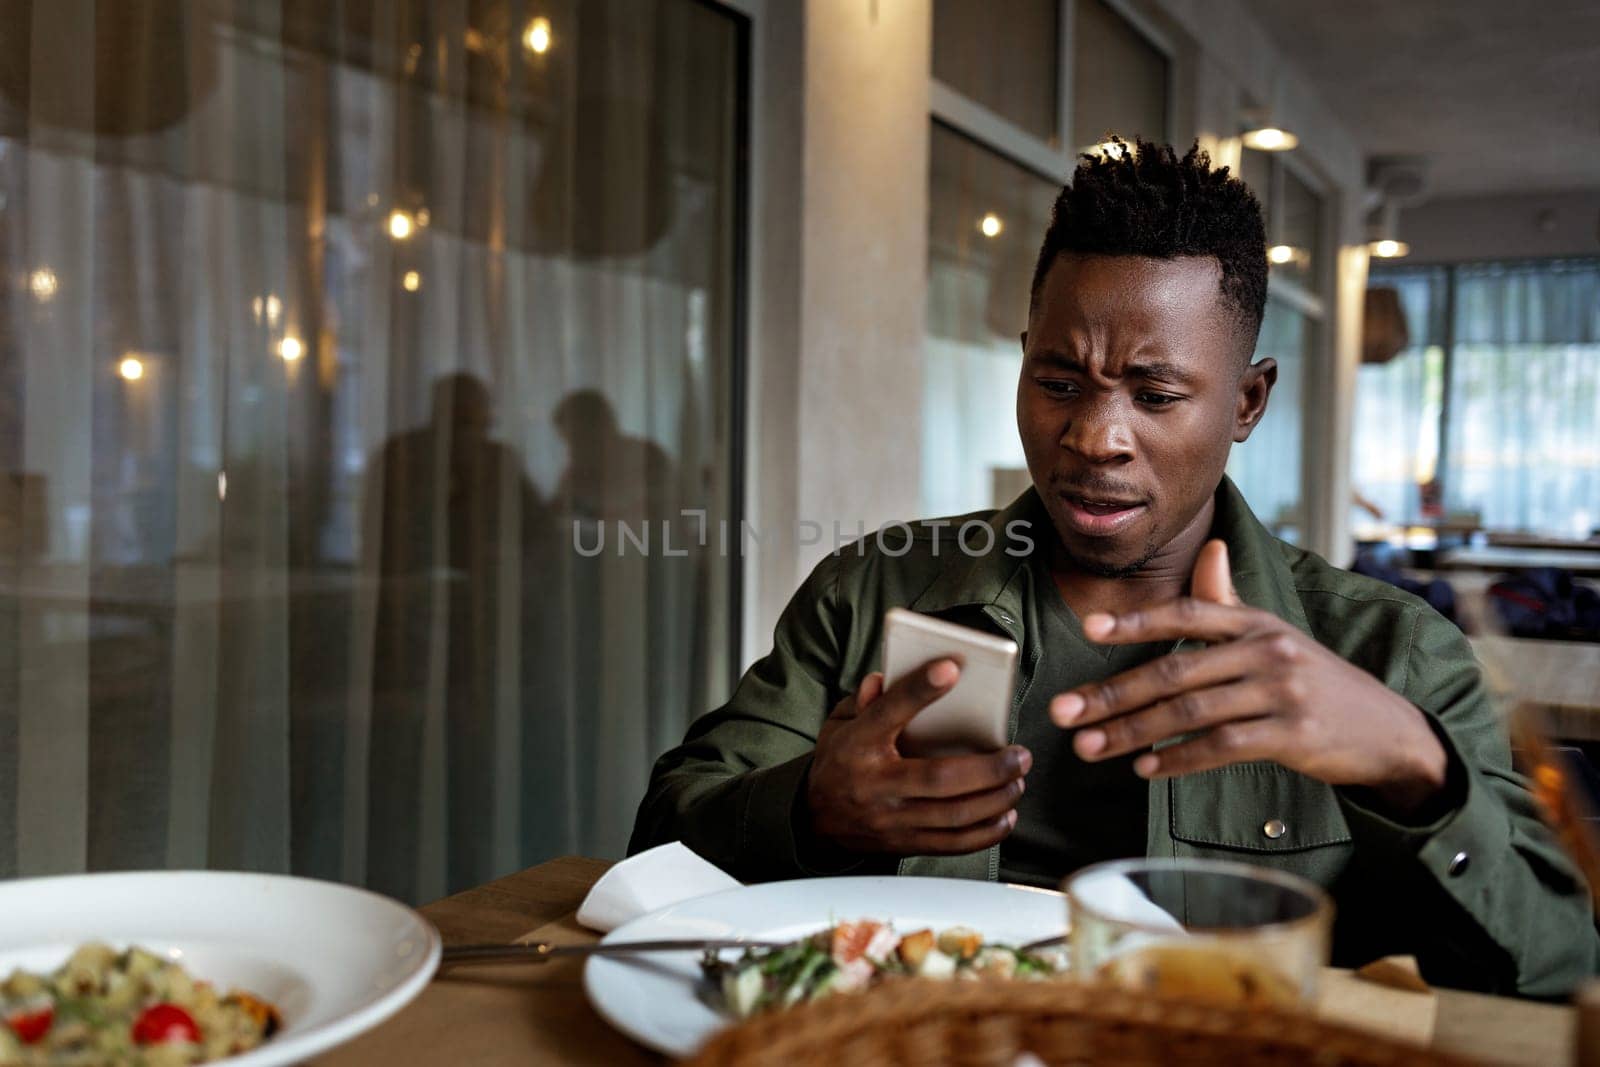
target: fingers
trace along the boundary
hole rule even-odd
[[[1226,723],[1197,738],[1140,756],[1134,763],[1135,772],[1145,778],[1166,778],[1196,773],[1243,762],[1269,758],[1280,749],[1277,736],[1283,727],[1274,718],[1259,718]]]
[[[895,790],[901,797],[948,799],[995,789],[1025,775],[1031,767],[1031,752],[1020,746],[1011,746],[994,753],[921,759],[904,759],[897,765]]]
[[[1191,576],[1190,595],[1196,599],[1215,603],[1236,605],[1240,603],[1232,583],[1228,550],[1225,542],[1219,539],[1211,539],[1203,546],[1198,556]]]
[[[1172,653],[1106,679],[1057,695],[1050,703],[1050,716],[1056,725],[1064,727],[1085,725],[1146,706],[1190,691],[1239,679],[1269,660],[1275,636],[1227,642],[1198,651]]]
[[[907,801],[886,818],[887,828],[918,830],[959,830],[988,823],[1014,809],[1025,789],[1025,778],[1016,778],[996,788],[951,799],[922,799]]]
[[[862,679],[855,693],[846,696],[837,703],[830,714],[830,719],[839,720],[853,719],[859,717],[863,709],[881,696],[883,689],[883,674],[879,672],[871,672]]]
[[[956,830],[928,830],[911,833],[905,837],[902,852],[912,855],[963,855],[986,849],[1005,839],[1015,827],[1018,813],[1012,811],[978,825]]]
[[[1239,605],[1219,604],[1188,597],[1168,601],[1150,608],[1117,615],[1094,613],[1083,618],[1083,629],[1087,639],[1104,644],[1128,644],[1188,638],[1217,642],[1234,639],[1256,628],[1276,622],[1275,617],[1257,609]]]
[[[1074,750],[1084,760],[1104,760],[1147,748],[1173,738],[1233,721],[1267,715],[1281,702],[1275,688],[1265,681],[1246,681],[1189,691],[1139,710],[1113,718],[1099,726],[1082,729],[1073,738]]]
[[[856,693],[857,708],[863,708],[871,704],[881,696],[884,688],[884,676],[882,672],[871,672],[863,678]]]
[[[863,705],[863,716],[871,719],[876,726],[891,734],[897,734],[917,713],[950,690],[959,678],[960,672],[956,663],[948,658],[939,658],[909,672],[882,691],[881,696],[869,705]]]

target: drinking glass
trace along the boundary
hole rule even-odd
[[[1328,963],[1333,905],[1323,889],[1297,876],[1240,863],[1185,858],[1123,860],[1088,866],[1067,879],[1063,887],[1068,901],[1072,966],[1077,975],[1139,991],[1215,1003],[1293,1007],[1314,1002],[1321,970]]]

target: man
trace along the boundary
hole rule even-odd
[[[1261,209],[1246,187],[1194,148],[1185,156],[1142,142],[1119,155],[1086,160],[1060,195],[1037,264],[1015,411],[1034,487],[1005,510],[917,525],[910,546],[888,536],[845,548],[819,564],[778,622],[773,651],[748,671],[728,704],[694,724],[684,744],[659,760],[634,833],[634,849],[677,838],[745,880],[884,870],[1051,884],[1085,863],[1135,855],[1221,857],[1291,871],[1325,885],[1337,901],[1334,962],[1353,966],[1390,953],[1415,953],[1430,981],[1487,990],[1559,997],[1593,971],[1600,952],[1585,884],[1539,824],[1463,635],[1413,596],[1335,568],[1268,535],[1223,473],[1232,445],[1246,440],[1265,412],[1276,371],[1272,359],[1250,362],[1265,304],[1267,270]],[[959,676],[956,664],[940,660],[887,688],[877,670],[883,612],[896,605],[1009,635],[1022,647],[1011,747],[996,753],[913,760],[897,752],[897,732]],[[976,518],[993,529],[992,552],[960,552],[950,531]],[[1030,531],[1031,553],[1014,549],[1016,523]]]

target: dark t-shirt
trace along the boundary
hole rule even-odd
[[[1027,597],[1025,632],[1039,642],[1039,663],[1020,711],[1016,741],[1031,751],[1034,761],[1018,806],[1018,824],[1001,848],[1000,880],[1054,888],[1069,873],[1092,862],[1145,855],[1149,784],[1131,770],[1136,753],[1101,762],[1083,762],[1071,747],[1075,731],[1062,730],[1050,721],[1048,710],[1053,696],[1085,683],[1131,669],[1168,651],[1169,645],[1101,646],[1086,641],[1079,621],[1061,596],[1040,553],[1030,563],[1031,594]]]

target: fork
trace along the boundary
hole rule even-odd
[[[698,951],[702,953],[702,964],[714,964],[717,952],[734,949],[778,949],[793,943],[729,938],[725,939],[680,939],[625,942],[601,942],[582,944],[558,944],[550,942],[538,942],[514,944],[469,944],[446,947],[441,956],[440,970],[456,966],[482,964],[536,964],[563,957],[622,956],[660,952]],[[1019,946],[1017,951],[1026,953],[1064,942],[1067,935],[1062,934],[1036,940]]]

